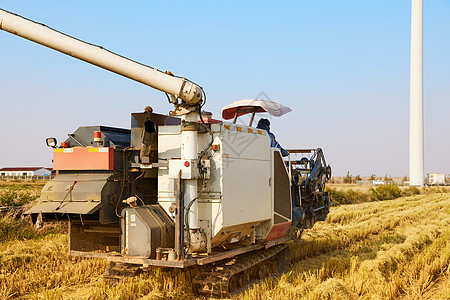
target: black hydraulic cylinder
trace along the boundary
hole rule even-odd
[[[184,259],[184,208],[183,185],[181,177],[181,169],[179,172],[177,188],[176,208],[176,212],[175,225],[176,226],[175,233],[175,251],[178,259],[180,260]]]

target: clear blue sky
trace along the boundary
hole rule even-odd
[[[272,100],[289,106],[294,110],[283,118],[272,118],[272,128],[279,142],[286,148],[322,147],[335,175],[344,175],[349,171],[354,175],[383,175],[402,176],[409,173],[409,89],[410,0],[355,1],[294,1],[288,2],[260,1],[248,2],[238,1],[208,2],[178,1],[76,1],[3,1],[0,7],[49,26],[80,39],[96,44],[140,62],[187,77],[205,88],[208,98],[207,108],[219,118],[222,107],[236,100],[255,97],[264,91]],[[0,125],[1,131],[0,166],[51,166],[52,151],[45,144],[45,137],[54,136],[61,142],[80,125],[105,125],[130,128],[130,112],[142,111],[146,105],[151,105],[157,112],[166,113],[172,108],[162,93],[109,72],[90,65],[0,30],[1,55],[0,60]],[[450,172],[450,0],[424,1],[424,92],[425,114],[425,172]]]

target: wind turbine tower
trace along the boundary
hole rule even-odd
[[[423,122],[423,0],[412,0],[411,13],[411,44],[410,67],[410,185],[423,186],[424,182],[424,145]]]

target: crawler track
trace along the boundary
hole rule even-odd
[[[226,259],[221,260],[207,265],[195,267],[197,275],[192,279],[192,284],[195,292],[210,296],[228,296],[243,288],[252,280],[259,280],[269,275],[286,271],[290,263],[290,252],[288,244],[281,244],[265,249],[255,250]],[[109,280],[119,280],[124,277],[133,277],[143,272],[142,266],[134,264],[110,262],[109,267],[105,270],[104,277]]]
[[[272,247],[268,249],[264,249],[240,255],[233,258],[218,262],[205,268],[204,270],[194,277],[193,282],[194,289],[199,293],[211,296],[227,296],[231,294],[235,291],[247,285],[251,279],[261,279],[272,274],[285,271],[288,267],[290,262],[290,252],[288,246],[285,244]]]

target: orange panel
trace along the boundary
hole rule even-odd
[[[114,170],[114,148],[59,148],[54,150],[53,165],[54,170]]]
[[[287,223],[282,223],[274,225],[273,226],[266,239],[269,241],[269,240],[273,240],[279,238],[284,237],[287,233],[292,223],[293,222],[285,222]]]

